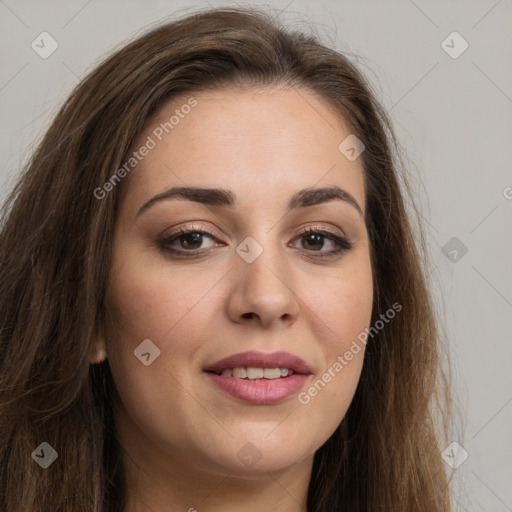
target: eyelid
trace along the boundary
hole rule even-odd
[[[186,224],[167,234],[166,230],[158,237],[162,239],[168,239],[187,232],[201,232],[206,233],[214,238],[218,241],[218,235],[206,227],[193,224]],[[335,236],[348,239],[344,232],[340,229],[327,227],[324,225],[308,224],[300,228],[298,232],[294,235],[294,239],[297,237],[302,235],[311,231],[320,232],[326,232]]]
[[[313,231],[322,233],[326,232],[338,237],[343,238],[349,239],[345,234],[341,229],[332,228],[321,225],[309,224],[301,228],[299,232],[296,236],[299,236],[310,231]]]
[[[188,232],[199,232],[206,233],[213,237],[217,239],[217,235],[211,230],[205,227],[194,224],[187,224],[181,226],[173,231],[170,231],[168,234],[169,229],[164,230],[160,236],[159,234],[159,239],[168,239],[175,236],[182,234],[183,232],[187,233]]]

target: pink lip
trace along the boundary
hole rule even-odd
[[[309,378],[311,372],[304,361],[296,356],[285,352],[276,352],[269,354],[261,352],[251,351],[233,355],[208,366],[204,370],[215,385],[228,394],[235,398],[258,405],[268,405],[284,400],[298,391]],[[295,372],[288,377],[271,380],[265,379],[246,380],[233,377],[217,375],[224,369],[249,366],[263,368],[274,368],[278,367],[291,369]]]
[[[249,366],[261,368],[274,368],[279,367],[292,369],[296,373],[307,374],[311,373],[307,365],[302,359],[287,352],[281,352],[267,353],[255,351],[247,351],[249,352],[238,353],[218,361],[204,368],[204,371],[210,371],[219,373],[223,370],[238,367],[247,367]]]
[[[273,380],[261,379],[256,379],[252,381],[231,377],[219,375],[212,373],[207,373],[208,377],[222,390],[235,398],[258,405],[268,405],[282,401],[297,392],[304,384],[309,379],[309,375],[301,374],[293,374],[290,376]]]

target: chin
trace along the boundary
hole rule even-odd
[[[254,435],[247,435],[239,436],[233,444],[235,459],[231,458],[233,452],[227,454],[230,461],[230,469],[240,474],[253,475],[285,470],[298,464],[309,457],[314,455],[315,448],[307,449],[308,443],[303,439],[297,438],[291,433],[284,432],[283,435],[268,437],[267,432],[272,432],[271,428],[266,430],[261,430]]]
[[[260,450],[254,451],[254,447],[249,442],[237,453],[234,459],[230,456],[230,464],[225,468],[242,478],[253,478],[256,476],[268,477],[270,473],[274,473],[283,471],[287,471],[291,468],[298,465],[309,456],[297,452],[297,450],[292,449],[276,453],[276,451],[266,450]]]

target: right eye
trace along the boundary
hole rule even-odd
[[[202,247],[205,238],[207,238],[214,242],[216,241],[215,235],[203,229],[199,229],[194,227],[188,228],[181,228],[176,232],[166,236],[158,241],[158,245],[161,250],[168,253],[185,256],[203,254],[209,251],[211,248],[216,246],[216,243],[211,244],[207,247]]]

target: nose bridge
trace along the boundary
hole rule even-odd
[[[237,255],[236,268],[236,287],[237,291],[234,306],[237,318],[258,316],[263,324],[282,318],[289,319],[297,314],[296,296],[293,291],[293,278],[290,266],[286,262],[287,257],[285,249],[276,239],[274,229],[266,233],[262,231],[255,235],[246,237],[236,248]]]
[[[285,260],[286,256],[284,248],[280,246],[278,241],[274,239],[274,231],[267,233],[261,233],[257,235],[258,239],[251,236],[247,237],[237,248],[237,253],[240,257],[238,264],[243,279],[247,281],[247,285],[251,286],[255,292],[259,288],[268,292],[277,293],[283,293],[283,287],[287,288],[283,282],[286,281],[288,273]]]

